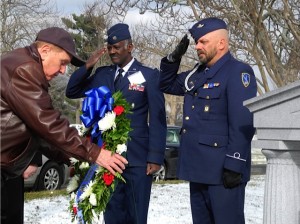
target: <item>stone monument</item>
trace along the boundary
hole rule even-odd
[[[244,104],[254,115],[254,123],[257,133],[257,140],[252,141],[252,148],[262,148],[262,153],[266,156],[267,164],[264,198],[264,211],[263,224],[300,224],[300,80],[296,82],[254,98],[245,101]]]

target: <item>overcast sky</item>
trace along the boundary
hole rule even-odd
[[[71,14],[73,13],[77,13],[77,14],[83,11],[85,2],[86,3],[93,2],[96,0],[55,0],[58,10],[64,15],[66,16]],[[138,22],[142,20],[142,21],[146,21],[154,18],[148,13],[141,15],[136,10],[132,10],[130,11],[129,11],[126,17],[124,22],[129,24],[130,25]]]
[[[76,13],[80,12],[83,8],[84,3],[87,2],[94,2],[94,0],[55,0],[55,1],[57,5],[58,9],[66,15],[73,14],[71,13]]]

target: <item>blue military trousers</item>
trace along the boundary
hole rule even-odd
[[[231,189],[227,189],[222,185],[210,185],[191,182],[190,185],[190,198],[192,214],[193,224],[245,224],[244,212],[245,190],[246,183],[243,183],[236,187]]]
[[[119,181],[115,190],[106,208],[104,215],[105,223],[108,224],[146,224],[151,191],[152,181],[152,175],[146,175],[146,167],[127,167],[122,175],[125,179],[126,183]]]

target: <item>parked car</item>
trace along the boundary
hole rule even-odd
[[[153,175],[154,182],[155,181],[170,179],[177,179],[176,172],[178,157],[180,141],[180,131],[181,127],[179,126],[168,126],[167,129],[166,142],[166,146],[164,163],[161,167],[161,169]]]
[[[56,162],[47,158],[46,156],[42,155],[42,166],[38,168],[37,172],[35,174],[28,178],[24,180],[24,187],[28,189],[35,190],[54,190],[59,189],[68,182],[70,175],[70,169],[67,165],[63,164],[59,164]]]
[[[67,185],[68,182],[73,171],[73,168],[68,166],[65,164],[59,163],[46,157],[44,154],[42,157],[42,166],[38,168],[37,172],[35,174],[28,178],[24,180],[24,186],[26,189],[35,190],[55,190]],[[82,134],[83,129],[83,125],[79,124],[70,124],[70,127],[74,127],[78,130],[79,134]],[[47,143],[43,141],[42,141],[40,147],[52,147]]]

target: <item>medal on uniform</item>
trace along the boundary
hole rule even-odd
[[[210,89],[216,87],[217,87],[221,84],[219,83],[207,83],[203,85],[203,89]]]
[[[129,88],[127,89],[132,90],[139,91],[143,92],[145,88],[145,86],[141,84],[129,84]]]

